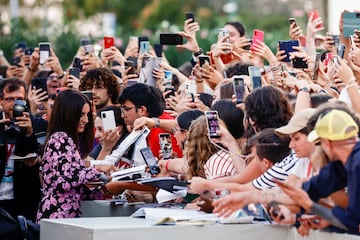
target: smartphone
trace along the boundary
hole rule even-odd
[[[166,89],[164,90],[165,92],[170,91],[170,92],[165,95],[164,98],[167,99],[165,98],[170,98],[171,96],[175,96],[175,90],[173,86],[169,86],[164,88]]]
[[[219,28],[218,31],[218,36],[222,38],[225,37],[229,36],[229,31],[227,29],[223,28]],[[228,42],[231,40],[228,38],[227,41]]]
[[[91,40],[89,38],[85,37],[83,38],[81,38],[80,41],[80,45],[84,47],[85,53],[86,54],[88,54],[94,50],[94,48],[92,44],[91,45]]]
[[[173,74],[171,71],[165,70],[164,71],[165,76],[162,83],[164,87],[168,87],[172,86]]]
[[[344,12],[343,15],[343,33],[344,37],[349,37],[355,33],[353,32],[357,29],[359,29],[360,23],[360,13],[356,12]]]
[[[207,124],[209,135],[210,138],[219,138],[220,136],[218,132],[220,129],[218,113],[217,111],[205,111],[205,113]]]
[[[320,16],[317,10],[315,9],[311,10],[308,12],[308,16],[309,18],[312,14],[313,16],[313,21],[319,18],[320,18]],[[319,28],[323,28],[323,24],[319,23],[321,24],[319,24],[314,27]]]
[[[316,53],[316,56],[314,69],[313,76],[313,80],[317,80],[318,76],[318,72],[321,58],[321,54],[320,53]]]
[[[299,41],[297,40],[288,40],[286,41],[280,41],[278,42],[279,46],[279,50],[284,50],[286,55],[286,57],[281,61],[286,62],[290,62],[290,52],[294,52],[295,50],[292,48],[295,46],[299,46]]]
[[[304,69],[308,68],[308,65],[304,59],[305,58],[295,57],[296,58],[292,59],[293,68],[299,68]]]
[[[185,18],[187,19],[191,19],[193,20],[189,22],[191,23],[195,22],[195,17],[193,13],[192,12],[188,12],[186,13],[185,14]]]
[[[93,98],[93,94],[92,91],[87,91],[89,90],[85,91],[79,91],[86,96],[91,102]]]
[[[101,117],[103,125],[103,127],[104,131],[111,130],[115,129],[116,127],[115,117],[114,112],[113,110],[109,110],[107,111],[102,111],[101,113]]]
[[[148,53],[149,51],[150,42],[148,41],[141,41],[140,44],[140,51],[139,49],[140,54]]]
[[[138,80],[134,79],[128,79],[127,82],[127,87],[129,87],[136,84],[137,82],[138,84]]]
[[[332,36],[334,43],[334,44],[336,47],[340,45],[340,35],[332,35]]]
[[[47,92],[47,78],[45,77],[36,77],[32,79],[31,84],[32,88],[38,89],[42,89],[42,90]]]
[[[39,61],[42,66],[50,56],[50,43],[48,42],[40,42],[39,45],[39,53],[40,57]]]
[[[200,55],[199,58],[200,67],[204,67],[202,66],[207,62],[210,66],[210,57],[205,55]]]
[[[264,42],[264,32],[260,30],[255,29],[253,32],[252,44],[251,47],[254,46],[256,46],[257,45],[257,41],[262,42]]]
[[[160,173],[160,169],[157,163],[157,161],[152,152],[150,148],[148,147],[140,149],[140,152],[142,156],[152,175],[156,175],[156,174]]]
[[[74,57],[73,62],[72,68],[73,66],[73,68],[77,68],[81,71],[80,72],[82,71],[81,58],[78,57]]]
[[[170,159],[172,156],[172,144],[171,137],[170,133],[160,133],[159,136],[159,140],[160,148],[162,151],[163,155],[163,159]]]
[[[114,46],[114,39],[113,37],[109,37],[105,36],[104,35],[103,40],[104,49],[110,48],[110,47]]]
[[[11,65],[14,66],[18,67],[20,63],[21,60],[20,57],[13,57],[11,60]]]
[[[242,77],[238,76],[234,76],[233,78],[233,82],[234,92],[236,97],[236,101],[237,103],[241,103],[243,102],[245,89],[244,80]]]
[[[197,85],[192,83],[185,83],[185,94],[193,94],[191,95],[195,96],[197,92]]]
[[[24,41],[20,41],[22,42],[17,43],[15,47],[15,49],[20,49],[25,50],[27,47],[27,43]]]
[[[176,33],[160,33],[160,44],[165,45],[182,45],[183,43],[183,37],[180,35]]]
[[[128,68],[131,68],[131,70],[129,70],[128,74],[135,74],[136,72],[135,73],[134,62],[132,61],[128,61],[130,60],[124,62],[125,68],[126,71]]]
[[[261,77],[261,71],[260,67],[254,66],[250,66],[248,67],[249,75],[250,76],[252,81],[252,85],[253,89],[254,89],[258,88],[262,86]]]
[[[295,28],[297,26],[296,19],[294,18],[289,18],[288,21],[290,25],[294,23],[295,23]]]
[[[345,48],[346,48],[345,45],[341,44],[337,47],[337,55],[343,59],[344,58]]]
[[[247,46],[246,44],[243,48],[245,50],[250,50],[251,44],[252,46],[252,41],[254,40],[250,39],[249,38],[249,42]]]
[[[149,38],[145,36],[139,36],[138,39],[138,50],[140,53],[140,48],[141,42],[148,41],[149,41]]]
[[[32,55],[32,54],[34,50],[34,48],[26,48],[24,53],[26,53],[24,54],[29,56]]]
[[[157,57],[162,57],[162,54],[163,50],[162,45],[157,43],[158,44],[154,44],[154,50]]]
[[[72,67],[74,68],[70,68],[69,71],[69,75],[71,75],[79,79],[80,79],[80,69],[76,67]]]

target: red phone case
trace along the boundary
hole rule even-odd
[[[264,32],[260,30],[255,29],[253,32],[253,35],[251,49],[254,45],[255,47],[258,43],[257,44],[258,40],[260,42],[264,42]]]
[[[315,9],[311,10],[308,12],[308,16],[310,19],[311,15],[313,15],[313,21],[319,18],[320,18],[318,11]],[[317,28],[321,28],[324,26],[321,24],[319,24],[315,27]]]
[[[105,48],[109,48],[113,46],[114,46],[114,38],[112,37],[104,37],[104,48],[107,49]]]

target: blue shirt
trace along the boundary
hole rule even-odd
[[[349,204],[346,210],[337,206],[332,209],[333,215],[347,227],[350,233],[355,234],[360,234],[360,206],[359,208],[360,200],[360,142],[357,142],[347,160],[346,164],[344,165],[339,161],[331,162],[321,169],[318,175],[312,178],[307,182],[303,183],[303,188],[309,195],[312,200],[316,202],[321,198],[327,197],[332,193],[347,187],[348,191]]]

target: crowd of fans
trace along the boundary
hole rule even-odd
[[[132,36],[124,52],[106,42],[100,54],[96,55],[90,41],[80,46],[72,64],[65,70],[50,43],[42,43],[31,52],[24,44],[18,44],[11,60],[1,56],[0,104],[1,108],[0,133],[0,207],[15,217],[20,215],[37,222],[44,218],[60,218],[81,217],[81,199],[104,199],[123,194],[131,201],[155,202],[157,189],[136,183],[109,181],[111,172],[145,164],[139,149],[149,147],[158,161],[159,173],[151,177],[174,176],[189,182],[188,192],[200,196],[186,204],[188,208],[202,209],[201,203],[208,199],[208,192],[227,189],[230,193],[225,197],[211,201],[214,213],[227,217],[250,203],[261,203],[268,207],[271,217],[280,224],[295,225],[301,235],[308,235],[311,229],[323,229],[360,235],[360,211],[355,204],[360,202],[359,152],[359,130],[360,32],[356,30],[349,37],[343,34],[343,12],[339,24],[339,36],[327,32],[322,47],[315,46],[315,35],[324,29],[321,18],[312,12],[309,16],[305,31],[296,24],[296,19],[290,19],[288,40],[279,39],[278,49],[274,54],[263,40],[263,31],[255,30],[253,37],[240,22],[229,22],[222,26],[217,40],[210,49],[202,49],[195,37],[201,25],[193,18],[185,19],[183,30],[175,36],[185,40],[175,46],[192,52],[192,58],[177,70],[167,60],[165,54],[151,47],[147,39]],[[125,150],[122,144],[129,136],[145,127],[151,130],[146,136]],[[214,129],[208,113],[218,116],[219,126]],[[114,117],[114,127],[109,128],[106,116]],[[164,153],[170,149],[171,157]],[[159,141],[160,134],[166,137]],[[99,186],[100,181],[107,183]]]

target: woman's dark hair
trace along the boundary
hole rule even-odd
[[[198,95],[199,100],[203,102],[205,106],[208,106],[206,107],[211,108],[212,103],[214,99],[213,95],[206,93],[199,93],[199,97]]]
[[[315,93],[310,95],[311,106],[312,108],[316,108],[320,105],[329,101],[329,100],[333,97],[325,93]]]
[[[161,93],[157,88],[141,83],[137,83],[129,87],[125,88],[119,97],[118,102],[123,105],[127,100],[132,102],[136,107],[145,106],[150,117],[159,117],[163,112],[165,108],[165,102]]]
[[[214,110],[218,111],[219,117],[222,121],[223,120],[227,128],[233,137],[237,139],[243,136],[244,132],[244,124],[243,126],[244,113],[241,109],[236,107],[236,105],[232,102],[228,100],[219,100],[214,103],[211,109]]]
[[[290,150],[289,145],[290,140],[289,136],[285,135],[280,136],[274,133],[274,128],[267,128],[269,129],[264,129],[259,132],[255,135],[248,141],[253,143],[252,144],[256,146],[256,152],[260,160],[265,158],[269,160],[274,164],[281,161],[285,157],[290,154]]]
[[[52,111],[47,131],[47,141],[53,133],[58,132],[64,132],[71,137],[78,147],[82,157],[86,156],[91,150],[93,146],[94,136],[94,123],[93,119],[92,110],[88,114],[88,123],[86,124],[84,132],[78,134],[78,127],[80,119],[82,115],[82,109],[85,104],[89,104],[91,110],[91,103],[85,95],[73,90],[64,90],[56,97]]]
[[[198,110],[189,110],[187,111],[186,111],[177,116],[177,122],[181,130],[188,130],[193,120],[194,120],[203,115],[205,114],[202,111]]]
[[[232,26],[237,30],[241,37],[245,35],[245,28],[242,23],[241,23],[237,21],[231,21],[233,22],[228,22],[224,25],[230,25]]]
[[[251,94],[246,97],[245,101],[245,105],[246,115],[254,122],[253,126],[257,132],[266,128],[277,128],[286,125],[290,119],[292,115],[292,110],[288,100],[284,93],[278,89],[274,87],[270,86],[266,86],[259,88],[255,89]]]
[[[232,65],[225,70],[226,71],[226,75],[229,79],[230,78],[235,75],[249,75],[248,67],[251,66],[253,66],[253,64],[241,62],[238,62],[233,65]]]

